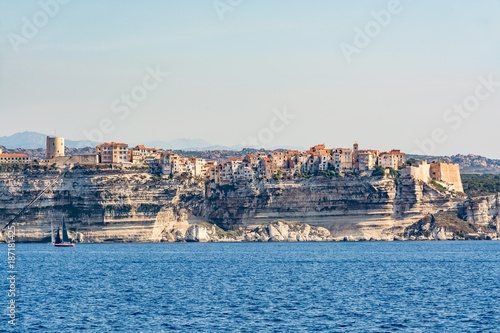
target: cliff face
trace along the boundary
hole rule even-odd
[[[50,232],[50,221],[57,229],[63,216],[70,231],[77,240],[88,241],[118,240],[129,241],[160,241],[163,229],[173,225],[181,227],[189,220],[197,222],[196,218],[190,216],[184,204],[190,201],[185,199],[203,201],[204,193],[204,186],[198,182],[161,180],[154,180],[148,173],[132,172],[125,172],[117,170],[95,171],[85,170],[74,170],[66,173],[29,209],[15,223],[19,241],[49,240]],[[50,173],[35,172],[31,173],[0,173],[0,216],[3,221],[8,221],[58,175],[55,171]]]
[[[488,232],[495,230],[498,234],[500,231],[499,215],[500,211],[500,193],[493,195],[475,198],[465,201],[460,207],[461,213],[466,219],[468,223],[478,226],[479,229]]]
[[[444,212],[440,212],[436,214],[430,214],[411,226],[407,227],[404,234],[406,239],[415,240],[425,240],[478,239],[498,239],[500,230],[499,217],[499,212],[500,194],[495,195],[485,196],[466,200],[459,204],[456,211]]]
[[[414,223],[427,214],[448,209],[456,205],[456,200],[446,197],[427,185],[411,178],[381,179],[363,177],[339,178],[314,177],[306,179],[255,182],[221,186],[206,184],[196,180],[158,179],[139,171],[74,169],[65,172],[41,198],[19,218],[16,224],[18,241],[49,241],[51,220],[56,228],[64,215],[72,237],[80,241],[166,241],[189,240],[269,240],[273,231],[271,222],[279,219],[299,222],[290,226],[274,240],[288,239],[307,240],[308,235],[316,235],[310,240],[347,239],[394,239],[402,236],[405,227]],[[0,218],[7,222],[58,176],[58,172],[33,171],[22,173],[0,173]],[[211,222],[225,229],[240,229],[240,234],[222,234],[203,222]],[[302,235],[297,225],[307,224],[313,229]],[[325,230],[332,234],[326,235]]]
[[[299,180],[285,180],[277,182],[266,182],[207,188],[207,202],[197,214],[204,216],[225,228],[245,227],[252,224],[266,223],[278,219],[292,220],[326,228],[337,238],[391,239],[407,225],[412,223],[428,213],[452,207],[454,202],[428,186],[409,178],[400,178],[397,183],[394,179],[352,178],[336,178],[314,177],[309,179]]]

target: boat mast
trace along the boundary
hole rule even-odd
[[[55,243],[55,239],[53,226],[52,219],[51,220],[51,243],[53,244]]]

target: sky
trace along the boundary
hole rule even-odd
[[[212,144],[266,147],[307,147],[320,143],[333,147],[350,147],[356,140],[362,149],[401,149],[406,152],[434,155],[477,154],[499,159],[500,124],[500,1],[426,0],[354,1],[298,0],[193,0],[189,1],[67,0],[10,1],[0,0],[0,136],[26,131],[54,134],[73,140],[116,141],[134,144],[155,140],[170,140],[178,138],[200,138]]]

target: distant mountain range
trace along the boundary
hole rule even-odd
[[[465,155],[461,154],[450,156],[440,156],[418,155],[407,155],[408,158],[413,158],[430,161],[435,160],[450,162],[456,163],[460,165],[460,169],[461,173],[485,173],[500,174],[500,159],[492,159],[485,157],[472,154]]]
[[[214,145],[202,139],[180,138],[167,141],[158,141],[160,140],[133,143],[127,142],[130,146],[134,146],[138,144],[143,144],[148,147],[153,147],[168,150],[201,151],[224,150],[230,150],[239,151],[244,148],[247,148],[240,145],[230,146]],[[10,136],[4,136],[0,137],[0,146],[4,146],[8,149],[15,149],[19,148],[24,149],[37,149],[46,147],[46,134],[25,131],[27,132],[16,133]],[[70,140],[65,137],[65,145],[70,148],[75,148],[94,147],[101,143],[97,142],[85,140]],[[277,147],[275,148],[294,149],[303,149],[301,148],[288,146],[286,147]]]

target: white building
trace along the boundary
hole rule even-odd
[[[378,159],[378,164],[383,167],[386,168],[391,168],[395,170],[398,170],[400,166],[403,166],[406,162],[406,155],[399,150],[390,150],[392,151],[388,152],[381,153]]]

